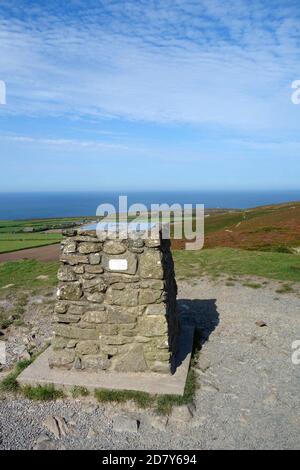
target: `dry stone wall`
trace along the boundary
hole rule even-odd
[[[95,231],[73,231],[66,231],[62,242],[61,265],[58,272],[59,284],[55,309],[54,328],[53,353],[49,361],[50,367],[83,370],[113,370],[123,372],[147,372],[170,373],[178,341],[178,321],[176,309],[176,301],[177,289],[169,240],[137,238],[122,240],[104,238],[100,241]]]

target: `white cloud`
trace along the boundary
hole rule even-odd
[[[102,149],[108,150],[109,149],[117,149],[128,150],[129,148],[125,145],[107,142],[103,142],[92,140],[63,139],[45,138],[39,138],[30,136],[18,135],[0,135],[0,140],[5,141],[26,144],[33,144],[36,146],[45,146],[62,147],[66,149],[74,150],[74,148]]]
[[[278,8],[267,7],[267,2],[243,0],[239,2],[210,0],[194,1],[126,1],[118,2],[107,0],[103,3],[98,1],[83,2],[72,0],[68,8],[60,9],[61,2],[52,2],[41,9],[30,7],[28,16],[23,20],[18,17],[18,6],[13,6],[16,17],[0,17],[0,78],[7,82],[7,105],[4,113],[43,116],[79,116],[97,119],[119,117],[127,119],[159,123],[211,124],[239,130],[286,128],[297,128],[300,111],[292,107],[290,100],[290,82],[298,77],[298,53],[300,30],[294,9],[279,1]],[[11,10],[9,3],[4,2],[4,6]]]

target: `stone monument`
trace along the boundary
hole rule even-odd
[[[162,239],[161,230],[157,230],[156,235],[145,238],[144,231],[134,231],[129,233],[129,237],[122,239],[122,234],[111,236],[109,232],[88,227],[80,230],[66,230],[61,247],[61,265],[58,272],[59,284],[55,309],[53,351],[49,359],[50,369],[64,369],[82,371],[110,371],[135,373],[142,372],[154,372],[171,375],[178,342],[179,331],[176,304],[177,289],[169,239]]]

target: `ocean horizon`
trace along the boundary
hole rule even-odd
[[[111,204],[118,208],[118,199],[120,195],[128,195],[128,207],[135,203],[142,203],[148,208],[153,204],[160,204],[164,203],[171,204],[177,203],[182,204],[204,204],[206,209],[245,209],[258,206],[300,201],[300,190],[273,191],[269,190],[263,191],[202,191],[131,191],[127,193],[123,191],[119,193],[114,191],[92,192],[40,192],[0,193],[0,220],[12,220],[63,217],[95,216],[98,205],[105,203]]]

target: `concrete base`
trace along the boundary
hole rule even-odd
[[[172,375],[153,373],[125,373],[109,371],[89,372],[85,371],[50,369],[48,363],[48,359],[51,352],[51,346],[43,353],[26,369],[19,375],[18,379],[19,385],[41,385],[52,384],[58,389],[69,390],[76,386],[84,387],[92,392],[97,389],[132,390],[146,392],[152,394],[158,394],[183,395],[191,358],[194,333],[194,327],[186,326],[181,330],[179,350],[176,359],[176,372]]]

